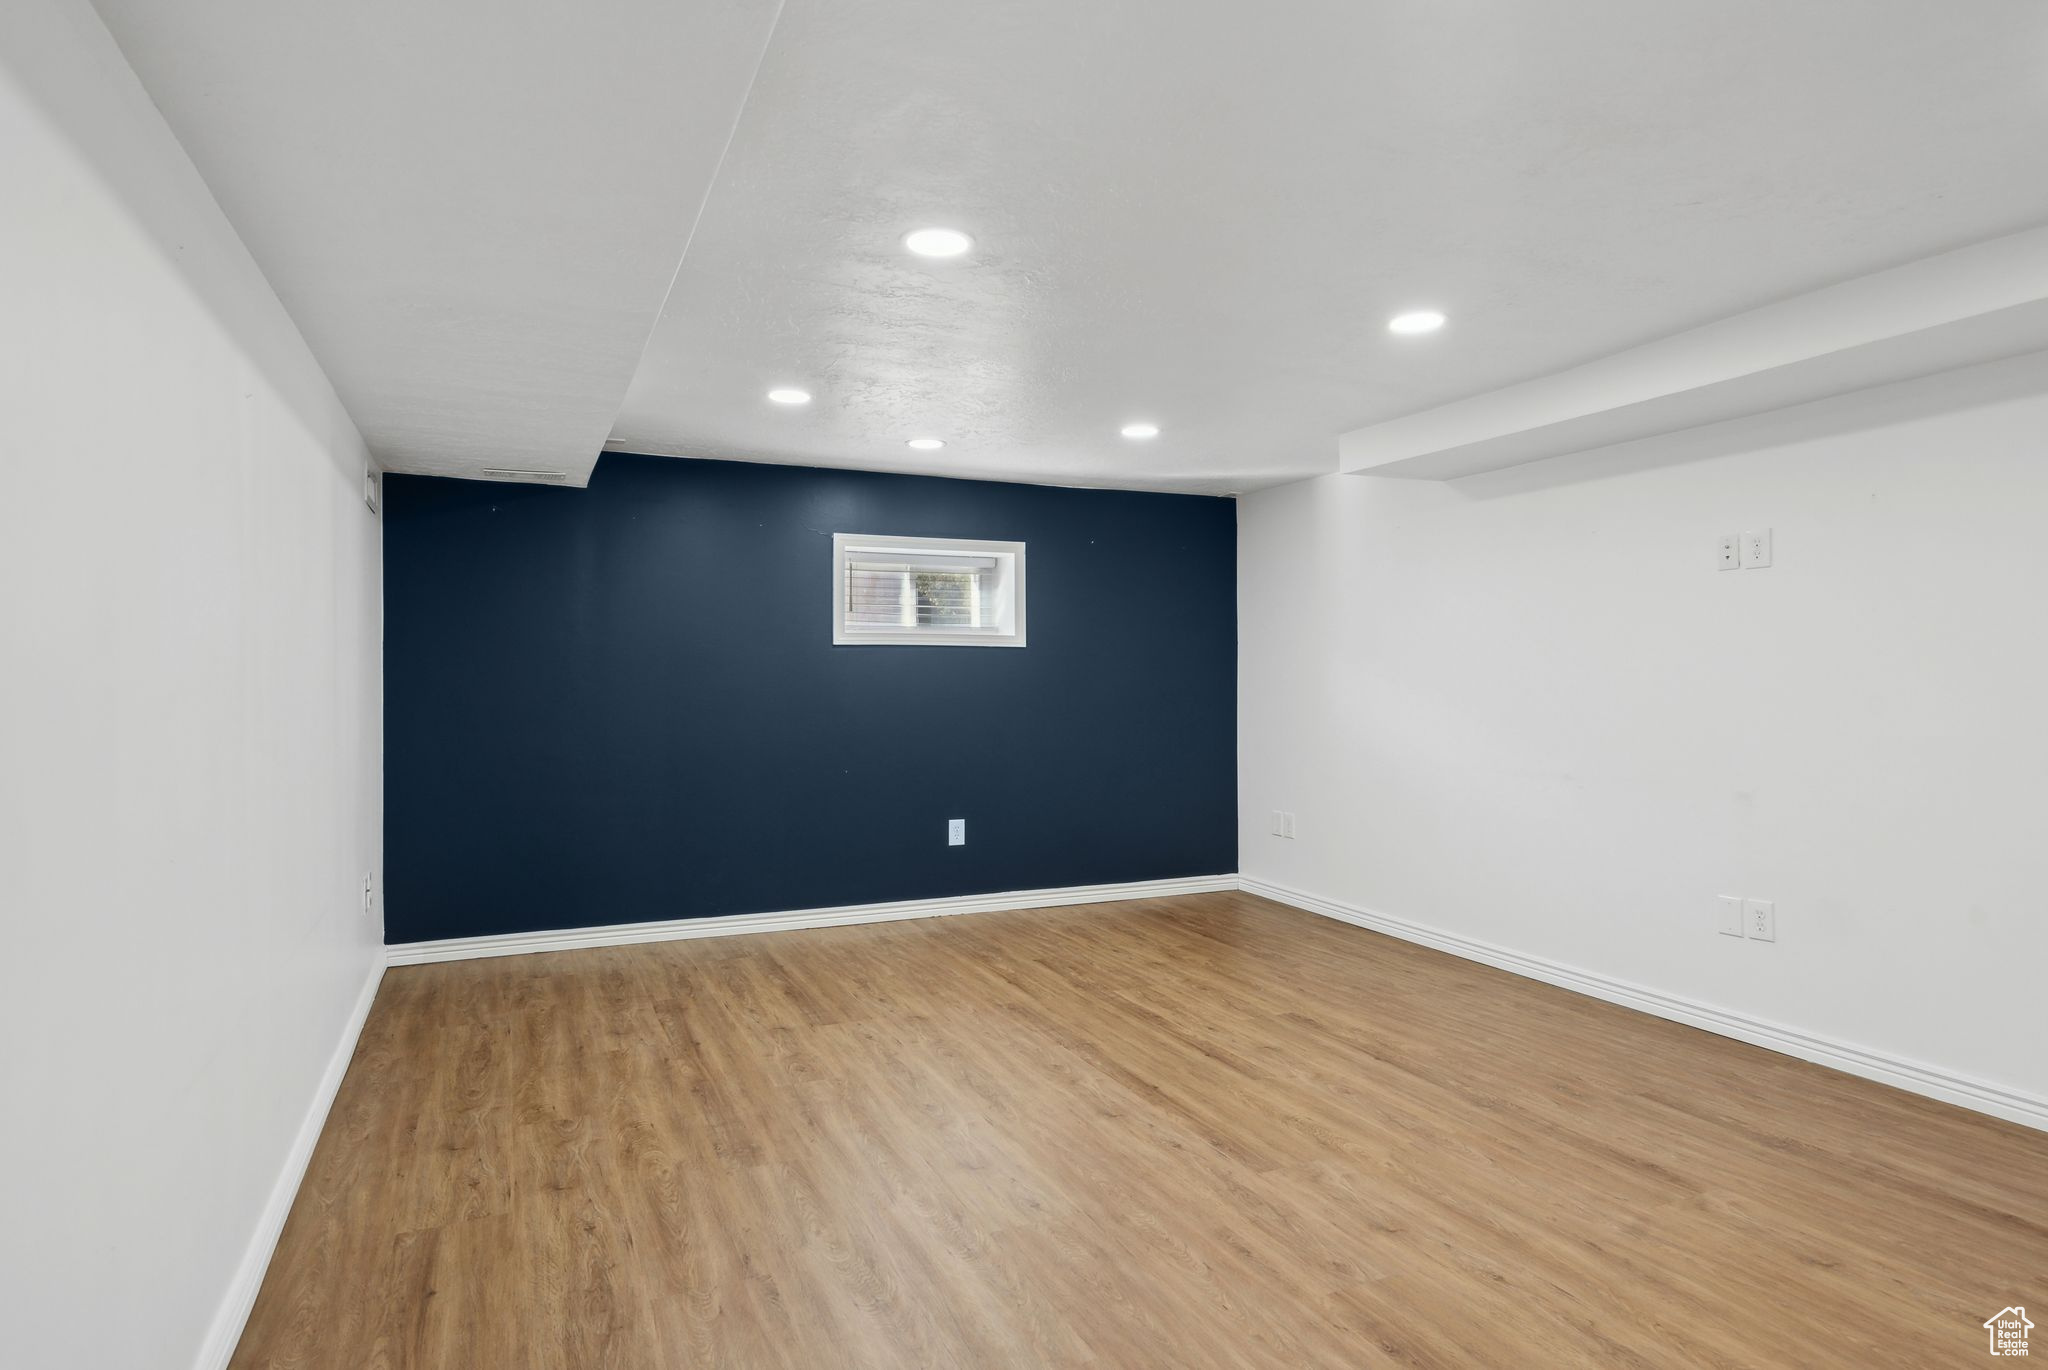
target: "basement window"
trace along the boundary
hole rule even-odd
[[[1025,646],[1025,543],[840,534],[834,535],[834,645],[938,645]]]

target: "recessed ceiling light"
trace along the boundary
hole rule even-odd
[[[797,406],[809,403],[813,397],[809,392],[799,388],[783,387],[767,391],[767,398],[776,404],[790,406]]]
[[[1120,430],[1122,436],[1132,439],[1149,439],[1157,436],[1161,429],[1155,424],[1144,422],[1135,422],[1124,425]]]
[[[1438,310],[1425,309],[1401,313],[1391,318],[1388,323],[1388,330],[1396,334],[1409,335],[1429,333],[1440,329],[1446,323],[1446,316]]]
[[[955,257],[970,251],[974,241],[965,233],[955,229],[935,227],[920,229],[909,233],[903,241],[907,249],[918,255],[937,258]]]
[[[932,451],[941,449],[946,445],[944,441],[936,438],[923,437],[909,440],[906,445],[912,449],[922,451]]]

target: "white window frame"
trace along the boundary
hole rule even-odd
[[[833,537],[832,616],[834,646],[929,646],[1026,647],[1026,543],[1020,542],[837,533]],[[1013,608],[1010,632],[938,626],[890,631],[849,629],[846,619],[846,577],[850,553],[892,550],[927,555],[948,553],[1007,556],[1011,558],[1010,593]]]

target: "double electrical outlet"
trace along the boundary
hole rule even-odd
[[[1718,931],[1723,935],[1775,942],[1775,901],[1732,895],[1718,896]]]
[[[1738,535],[1721,535],[1717,545],[1718,570],[1756,569],[1769,568],[1772,564],[1772,531],[1768,528],[1743,532]]]

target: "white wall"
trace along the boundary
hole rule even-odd
[[[2037,980],[2048,959],[2048,362],[2038,355],[1678,436],[1441,484],[1338,475],[1252,494],[1241,502],[1241,869],[1247,876],[2006,1087],[2048,1107],[2048,1047]],[[1773,946],[1716,935],[1713,898],[1722,891],[1776,900],[1780,938]],[[1717,571],[1718,534],[1775,528],[1774,568]],[[1298,814],[1294,841],[1268,834],[1274,808]]]
[[[0,470],[0,928],[0,1167],[10,1190],[0,1229],[0,1358],[9,1365],[124,1370],[195,1363],[377,961],[378,924],[361,913],[358,886],[380,849],[380,598],[376,520],[360,501],[362,443],[292,325],[84,0],[10,0],[0,8]]]

